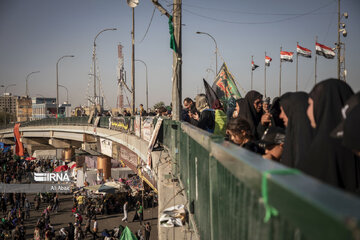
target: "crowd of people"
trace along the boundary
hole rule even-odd
[[[279,162],[289,167],[299,169],[304,173],[334,186],[356,194],[360,194],[360,129],[358,125],[360,121],[359,117],[360,109],[360,93],[355,94],[349,85],[342,81],[335,79],[329,79],[316,84],[310,93],[302,92],[289,92],[273,99],[270,104],[270,97],[264,98],[262,94],[253,90],[248,92],[244,98],[236,99],[232,97],[227,101],[226,106],[217,103],[205,94],[198,94],[194,100],[188,97],[184,99],[183,104],[182,120],[209,132],[223,136],[229,141],[260,155],[264,158]]]
[[[29,239],[29,233],[26,235],[26,225],[31,224],[34,230],[31,238],[37,240],[44,239],[48,240],[52,239],[69,240],[92,239],[119,239],[128,222],[134,222],[138,221],[140,224],[138,230],[134,232],[138,239],[150,239],[151,226],[150,222],[144,222],[143,215],[144,205],[141,203],[144,202],[145,208],[154,206],[153,195],[145,193],[143,202],[139,191],[135,193],[129,188],[129,192],[122,194],[123,198],[117,198],[111,194],[94,196],[83,189],[73,193],[73,205],[67,209],[61,206],[61,197],[56,193],[0,193],[0,210],[3,214],[0,224],[0,239],[12,239],[16,240]],[[57,160],[44,159],[40,160],[24,160],[14,156],[11,149],[6,152],[0,152],[0,183],[5,184],[33,183],[32,173],[37,172],[51,172],[62,163]],[[120,219],[117,227],[110,229],[103,226],[100,232],[99,217],[114,214],[119,214],[122,213],[126,216],[121,223]],[[67,226],[56,229],[52,224],[52,220],[56,215],[71,211],[71,215],[66,222],[68,222]],[[135,211],[134,217],[128,220],[127,216],[130,209]]]

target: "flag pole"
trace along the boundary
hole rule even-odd
[[[265,97],[266,99],[266,61],[264,61],[264,92]],[[266,50],[265,52],[265,56],[264,60],[266,59]]]
[[[253,66],[251,66],[251,90],[253,90]],[[253,65],[253,56],[251,56],[251,62]]]
[[[280,67],[279,82],[279,98],[281,95],[281,71],[282,65],[281,56],[280,57]],[[281,54],[282,48],[281,46],[280,49],[280,54]]]
[[[317,82],[317,54],[315,49],[315,86]],[[318,40],[318,39],[317,35],[316,38],[316,44]]]
[[[296,93],[298,90],[298,53],[297,51],[296,58]],[[297,41],[297,47],[298,49],[298,44],[299,44]]]

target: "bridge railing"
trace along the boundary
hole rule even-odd
[[[202,239],[257,239],[261,240],[272,239],[312,239],[316,240],[323,239],[359,239],[360,233],[360,198],[329,186],[303,174],[294,174],[287,168],[275,162],[263,159],[259,156],[185,123],[170,121],[164,121],[162,135],[163,143],[170,153],[174,161],[174,176],[179,178],[188,199],[188,208],[195,222],[194,226]],[[278,216],[272,216],[268,222],[264,221],[266,213],[264,199],[268,199],[268,206],[277,210]],[[284,175],[269,174],[263,183],[263,175],[270,170],[276,170]]]

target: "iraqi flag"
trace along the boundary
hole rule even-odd
[[[266,66],[270,66],[270,62],[272,61],[272,58],[267,56],[265,56],[265,64]]]
[[[328,59],[333,59],[335,57],[335,53],[331,48],[326,46],[319,43],[316,43],[316,54],[322,56],[323,56]]]
[[[252,70],[253,72],[256,68],[260,67],[258,65],[254,64],[254,61],[252,61]]]
[[[311,58],[311,54],[312,54],[311,50],[308,49],[300,46],[301,45],[297,45],[297,54],[304,57]]]
[[[293,62],[293,52],[291,52],[281,51],[280,54],[280,60],[283,61]]]

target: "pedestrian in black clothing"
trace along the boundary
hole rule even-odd
[[[145,240],[150,240],[151,227],[150,222],[147,222],[145,226]]]
[[[349,85],[342,81],[335,79],[328,79],[317,84],[310,93],[308,102],[309,106],[307,112],[311,125],[315,129],[315,134],[308,153],[308,157],[299,163],[299,168],[306,173],[322,181],[342,189],[352,192],[357,192],[359,189],[359,172],[357,172],[357,161],[360,161],[351,150],[343,146],[340,140],[333,138],[329,135],[342,120],[342,108],[347,100],[354,94]]]
[[[281,112],[280,117],[284,122],[285,127],[286,125],[286,134],[284,148],[281,160],[281,163],[289,167],[298,168],[299,162],[303,160],[309,150],[310,146],[313,136],[313,131],[306,113],[308,105],[308,94],[304,92],[297,92],[293,93],[286,93],[280,97],[280,106]]]

